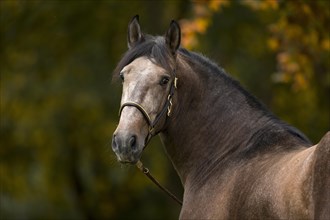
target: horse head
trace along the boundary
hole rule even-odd
[[[135,164],[140,158],[144,149],[152,137],[165,129],[167,119],[170,115],[172,106],[172,99],[176,86],[177,77],[176,79],[175,66],[176,52],[180,44],[180,26],[173,20],[165,36],[153,36],[142,34],[137,15],[129,22],[127,39],[128,49],[116,68],[115,73],[122,81],[122,93],[119,123],[113,135],[112,144],[112,148],[120,162]]]

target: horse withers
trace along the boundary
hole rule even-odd
[[[179,219],[330,219],[330,133],[328,132],[317,145],[312,146],[311,142],[300,131],[278,119],[221,68],[205,57],[180,47],[181,34],[179,25],[173,20],[164,36],[153,36],[142,33],[137,15],[128,25],[128,50],[118,64],[114,72],[115,76],[121,79],[123,86],[119,124],[113,135],[112,148],[120,162],[134,164],[138,162],[146,145],[153,136],[159,134],[169,157],[180,178],[184,188],[183,203]]]

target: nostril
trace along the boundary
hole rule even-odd
[[[112,148],[114,151],[118,150],[118,144],[116,139],[116,135],[113,135],[112,142]]]
[[[136,135],[133,135],[129,140],[129,146],[132,150],[136,150],[137,148],[137,143],[136,138],[137,140]]]

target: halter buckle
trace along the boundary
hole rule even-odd
[[[169,103],[168,106],[167,111],[168,109],[167,113],[168,118],[169,117],[171,116],[172,102],[172,98],[173,94],[172,92],[168,95],[168,99],[167,97]],[[178,79],[179,78],[175,77],[173,83],[174,88],[177,89],[177,83]]]
[[[178,78],[176,76],[174,79],[174,86],[177,90],[177,84]]]
[[[170,95],[168,95],[168,99],[169,103],[168,107],[167,116],[170,117],[171,115],[172,101],[172,96]]]

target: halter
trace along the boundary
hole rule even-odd
[[[171,83],[171,85],[170,90],[165,103],[161,111],[156,117],[154,121],[153,122],[149,114],[144,107],[140,104],[136,102],[132,101],[125,102],[125,103],[121,105],[119,112],[119,116],[120,118],[123,108],[127,106],[131,106],[137,108],[142,114],[147,122],[148,126],[149,126],[148,133],[147,137],[146,138],[145,146],[147,145],[152,137],[160,132],[161,131],[155,132],[155,128],[158,123],[165,113],[167,112],[167,116],[166,119],[171,116],[172,108],[172,100],[174,93],[177,88],[177,83],[178,79],[176,75],[174,70],[174,79]]]
[[[131,106],[137,108],[142,114],[147,122],[149,127],[148,132],[145,143],[145,147],[146,147],[152,137],[157,134],[162,130],[160,129],[159,131],[155,132],[155,128],[157,124],[166,112],[167,112],[165,120],[167,120],[167,118],[171,116],[172,108],[173,105],[172,100],[174,93],[177,88],[177,83],[178,79],[176,75],[175,71],[173,71],[174,79],[171,83],[171,85],[170,90],[165,103],[161,111],[156,117],[154,121],[152,121],[150,115],[142,105],[136,102],[130,101],[127,102],[121,105],[119,112],[119,116],[120,118],[123,108],[127,106]],[[164,192],[179,204],[182,205],[182,201],[179,199],[167,189],[160,184],[150,173],[148,168],[144,167],[141,161],[139,160],[136,165],[138,169],[142,172],[155,184]]]

